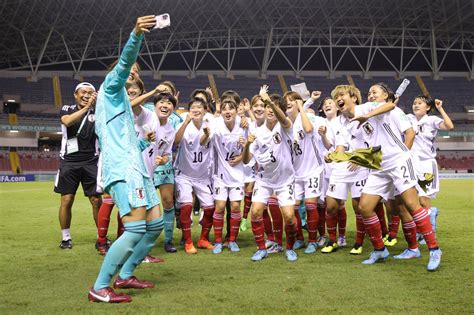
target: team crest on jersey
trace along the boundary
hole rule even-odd
[[[88,117],[88,121],[91,122],[95,122],[95,115],[94,114],[90,114]]]
[[[283,141],[282,140],[281,136],[279,132],[278,132],[274,134],[273,139],[273,140],[275,144],[279,144]]]
[[[145,195],[144,197],[144,190],[143,188],[139,188],[134,191],[136,191],[136,195],[138,199],[144,199]]]
[[[303,130],[299,130],[297,134],[298,134],[298,138],[299,140],[303,140],[305,136],[305,134]]]
[[[335,184],[330,184],[329,187],[329,191],[334,192],[335,188]]]
[[[372,125],[368,122],[366,122],[366,123],[362,125],[363,130],[367,133],[365,134],[369,134],[369,135],[373,133],[374,131],[374,129]]]

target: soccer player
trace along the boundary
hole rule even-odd
[[[299,217],[298,209],[301,203],[304,199],[307,216],[307,223],[309,238],[305,253],[308,254],[316,252],[317,246],[317,234],[319,215],[317,208],[318,199],[321,194],[321,186],[324,167],[319,151],[316,146],[316,143],[322,141],[318,133],[319,125],[313,126],[317,124],[315,115],[308,115],[303,108],[303,101],[300,95],[295,92],[288,92],[283,95],[287,105],[286,112],[293,125],[292,145],[293,153],[293,165],[295,173],[295,217]],[[298,222],[298,230],[301,230],[301,218]],[[296,249],[296,243],[293,249]]]
[[[72,249],[72,242],[70,230],[72,215],[72,208],[79,183],[81,183],[86,197],[87,196],[92,206],[93,217],[97,227],[97,222],[98,212],[101,205],[101,192],[98,188],[97,182],[98,172],[98,161],[99,153],[97,147],[97,138],[94,131],[95,127],[94,119],[95,115],[96,90],[92,84],[86,82],[82,82],[76,86],[74,94],[75,101],[75,105],[65,105],[61,108],[60,117],[61,122],[62,138],[60,156],[60,166],[56,177],[54,191],[61,194],[61,198],[59,212],[59,219],[62,235],[62,240],[59,246],[62,249]]]
[[[133,117],[132,108],[124,85],[134,83],[136,76],[136,70],[133,66],[138,56],[143,37],[155,24],[155,15],[138,17],[135,27],[123,50],[118,62],[107,75],[99,91],[96,109],[96,132],[98,136],[102,155],[102,176],[105,191],[111,195],[121,214],[125,230],[123,234],[113,243],[104,259],[98,276],[94,285],[89,291],[89,301],[113,303],[129,302],[133,299],[128,295],[115,293],[110,286],[111,279],[120,271],[119,275],[114,282],[114,288],[131,288],[142,289],[155,287],[152,282],[138,280],[133,274],[134,270],[151,250],[163,228],[163,220],[161,216],[158,197],[146,170],[133,125]]]
[[[252,198],[252,229],[258,248],[257,252],[251,257],[252,261],[260,261],[268,256],[264,239],[264,225],[262,219],[263,212],[271,195],[276,194],[284,218],[287,242],[286,247],[286,256],[289,261],[297,261],[297,255],[293,248],[296,235],[296,220],[294,210],[295,199],[294,194],[294,173],[291,150],[292,140],[292,122],[285,116],[286,105],[282,97],[276,95],[268,96],[268,86],[263,85],[259,94],[265,104],[265,124],[255,130],[255,135],[249,135],[243,151],[243,161],[246,165],[254,156],[258,166],[258,172]]]
[[[240,138],[246,136],[246,131],[236,123],[237,111],[238,106],[231,98],[223,99],[220,107],[221,111],[221,116],[216,121],[214,127],[215,131],[212,140],[212,145],[215,153],[213,178],[214,188],[215,210],[213,217],[213,221],[215,237],[215,241],[213,253],[218,254],[222,253],[222,232],[224,220],[224,213],[228,198],[230,201],[230,229],[229,242],[228,246],[231,252],[237,252],[241,250],[236,242],[239,230],[241,217],[240,204],[244,196],[244,168],[242,162],[242,147],[240,143]]]
[[[175,164],[176,176],[176,184],[177,200],[180,205],[180,219],[185,251],[189,254],[196,254],[197,250],[194,246],[191,234],[191,215],[193,198],[192,193],[198,198],[203,208],[204,213],[200,238],[197,244],[198,247],[211,250],[215,247],[208,241],[210,229],[212,228],[213,215],[214,211],[214,202],[209,168],[211,164],[212,154],[212,149],[210,143],[212,137],[209,120],[204,118],[207,110],[207,105],[202,99],[196,98],[189,103],[188,108],[189,112],[186,116],[184,122],[179,125],[175,140],[175,145],[179,145],[178,154]]]

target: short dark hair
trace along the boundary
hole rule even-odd
[[[238,106],[238,104],[231,98],[227,98],[223,100],[221,106],[221,112],[224,108],[224,107],[228,106],[232,109],[233,109],[237,110]]]
[[[287,105],[283,97],[277,94],[272,94],[269,96],[272,102],[276,105],[285,113],[286,113],[287,107]]]
[[[229,97],[233,99],[236,104],[240,104],[241,100],[240,95],[236,92],[232,90],[228,90],[224,92],[223,92],[221,96],[221,100],[224,100],[225,98],[229,98]]]
[[[374,84],[378,86],[388,94],[387,99],[385,101],[389,102],[393,102],[395,101],[395,97],[394,93],[388,86],[388,85],[382,82],[378,82],[380,83]]]
[[[423,95],[419,95],[414,98],[416,99],[414,100],[419,99],[426,103],[431,108],[426,112],[429,113],[430,113],[436,110],[435,101],[429,96]]]
[[[199,103],[203,106],[206,111],[207,109],[207,103],[203,100],[200,98],[193,98],[188,104],[188,110],[190,110],[191,106],[195,103]]]
[[[194,90],[193,90],[190,96],[191,99],[196,98],[197,93],[198,94],[202,94],[206,96],[206,102],[209,103],[212,101],[212,96],[207,90],[203,89],[196,89]]]
[[[167,92],[163,92],[158,94],[154,96],[153,104],[157,105],[156,104],[156,103],[162,100],[169,100],[173,105],[173,107],[176,107],[177,103],[177,99],[171,94]]]
[[[159,85],[164,85],[168,87],[169,87],[172,92],[173,96],[176,96],[177,92],[177,90],[173,82],[168,80],[166,81],[160,82]]]

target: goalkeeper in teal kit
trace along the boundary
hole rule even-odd
[[[155,25],[155,16],[145,16],[137,19],[136,25],[130,36],[116,65],[107,75],[98,93],[96,108],[96,131],[99,141],[102,157],[102,177],[104,190],[111,195],[120,212],[121,217],[124,224],[125,232],[113,243],[105,257],[95,284],[90,290],[88,297],[90,301],[115,303],[128,302],[132,300],[130,296],[121,293],[117,293],[109,286],[113,277],[118,274],[113,284],[114,288],[127,288],[142,289],[155,287],[152,282],[139,280],[133,275],[135,269],[152,249],[163,228],[163,221],[160,209],[160,201],[153,184],[153,180],[147,173],[139,147],[139,143],[134,128],[133,114],[126,88],[126,84],[132,84],[137,76],[137,69],[135,65],[144,35]]]

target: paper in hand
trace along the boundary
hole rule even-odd
[[[291,90],[298,93],[302,98],[305,101],[310,98],[310,94],[309,90],[308,90],[305,82],[302,82],[302,83],[291,85],[290,86]]]

